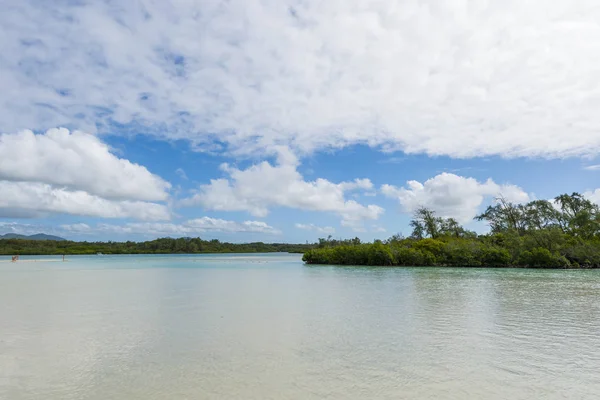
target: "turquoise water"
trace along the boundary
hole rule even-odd
[[[499,269],[378,268],[304,266],[299,255],[271,254],[261,255],[143,256],[69,256],[64,264],[59,257],[22,257],[23,263],[0,262],[0,399],[481,399],[597,399],[600,386],[600,271],[547,271]]]

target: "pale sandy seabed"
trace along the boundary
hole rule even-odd
[[[299,254],[188,256],[67,256],[67,263],[54,256],[24,257],[17,263],[0,263],[0,399],[20,400],[97,399],[481,399],[597,399],[600,392],[600,271],[425,268],[387,268],[304,266]]]

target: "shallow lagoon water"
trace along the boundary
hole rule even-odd
[[[385,268],[304,266],[299,255],[272,254],[264,255],[124,256],[68,256],[68,262],[0,262],[0,399],[344,399],[597,399],[600,392],[600,271],[426,268]]]

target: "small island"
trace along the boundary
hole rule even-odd
[[[276,252],[303,253],[302,260],[307,264],[370,266],[506,267],[531,268],[600,268],[600,207],[579,193],[560,195],[551,201],[537,200],[524,204],[514,204],[500,197],[481,214],[476,216],[476,220],[486,222],[490,227],[490,233],[482,234],[467,230],[454,219],[438,217],[433,210],[422,207],[415,212],[411,221],[412,233],[407,237],[397,234],[386,240],[376,240],[372,243],[363,243],[359,238],[340,240],[322,238],[316,243],[297,244],[256,242],[252,243],[232,243],[196,238],[163,238],[142,242],[78,242],[41,234],[28,236],[8,234],[0,237],[0,255],[72,255],[123,254],[195,254],[218,253],[269,253]]]
[[[600,268],[600,207],[578,193],[558,195],[553,201],[537,200],[524,204],[515,204],[500,198],[474,219],[489,223],[490,233],[482,235],[464,229],[455,219],[438,217],[432,210],[421,208],[416,211],[410,224],[413,230],[408,238],[396,235],[384,241],[377,240],[373,243],[362,243],[358,238],[341,241],[321,238],[316,248],[304,252],[303,259],[307,264],[360,265],[373,266],[425,266],[559,268]]]

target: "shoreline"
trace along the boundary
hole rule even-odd
[[[516,269],[539,270],[600,270],[600,267],[596,266],[561,267],[545,266],[506,266],[481,265],[477,266],[457,265],[363,265],[341,264],[325,264],[304,262],[304,265],[308,266],[325,267],[338,267],[361,268],[378,268],[385,269],[408,268],[418,268],[463,269]]]
[[[247,251],[243,252],[224,252],[206,252],[184,253],[104,253],[100,254],[92,253],[68,253],[54,254],[36,253],[38,254],[30,253],[22,253],[18,254],[21,257],[38,257],[42,256],[55,257],[61,257],[64,255],[65,257],[74,256],[96,256],[100,257],[105,256],[117,256],[151,255],[167,255],[171,256],[176,255],[188,255],[233,254],[304,254],[304,252],[298,252],[292,251],[288,252],[284,251],[276,252],[278,251],[250,252]],[[11,257],[17,254],[5,254],[0,254],[0,257]],[[18,261],[24,261],[23,259]]]

